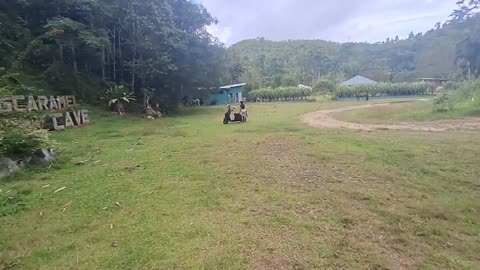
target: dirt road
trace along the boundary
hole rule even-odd
[[[343,128],[355,130],[371,131],[376,130],[402,130],[425,131],[429,131],[438,132],[455,129],[470,130],[480,128],[480,118],[466,118],[451,120],[446,120],[412,123],[390,124],[359,124],[338,120],[334,118],[334,114],[336,113],[353,110],[366,109],[374,107],[387,106],[391,106],[393,103],[384,103],[380,104],[371,104],[335,109],[330,109],[318,111],[306,114],[302,118],[303,122],[313,127],[322,128]]]

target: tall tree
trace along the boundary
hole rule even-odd
[[[206,27],[217,22],[201,4],[187,0],[116,0],[36,0],[32,1],[8,0],[0,0],[0,65],[8,67],[15,61],[11,57],[29,48],[27,57],[19,59],[22,64],[35,66],[30,70],[43,73],[54,90],[60,93],[80,93],[86,99],[95,99],[102,95],[108,84],[123,84],[140,96],[146,88],[151,89],[156,94],[172,101],[178,98],[182,91],[189,91],[205,85],[216,85],[223,77],[225,54],[224,47],[206,31]],[[64,34],[57,36],[45,36],[46,33],[60,31]],[[35,46],[28,45],[35,40]]]
[[[480,7],[480,0],[458,0],[457,3],[459,7],[455,10],[454,11],[451,15],[452,19],[458,21],[463,21],[472,16]]]
[[[477,79],[480,75],[480,36],[476,33],[458,43],[457,48],[457,53],[456,57],[457,57],[456,61],[460,68],[462,68],[464,74],[469,80],[472,75]]]

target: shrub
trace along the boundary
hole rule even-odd
[[[324,79],[320,80],[314,85],[313,91],[318,92],[318,91],[327,92],[334,92],[336,88],[336,83],[332,81]]]
[[[25,85],[19,77],[26,77],[18,73],[14,73],[7,71],[0,71],[0,96],[15,95],[19,95],[44,94],[44,90],[34,87]]]
[[[448,103],[449,99],[448,94],[444,93],[434,99],[433,106],[434,104],[434,111],[439,112],[444,112],[448,111]]]
[[[480,81],[468,81],[461,83],[456,83],[455,87],[448,91],[449,95],[449,108],[452,110],[463,109],[469,111],[480,112]]]
[[[51,142],[49,139],[47,130],[39,129],[40,124],[38,121],[26,119],[0,119],[0,156],[11,158],[21,158],[32,154],[37,150],[41,148],[46,148],[51,146]]]
[[[450,82],[446,82],[443,86],[443,89],[447,91],[455,90],[459,88],[462,84],[457,82],[449,81]]]

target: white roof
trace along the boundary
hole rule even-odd
[[[444,81],[449,81],[449,79],[439,78],[420,78],[420,80],[429,80]]]
[[[310,89],[310,90],[314,88],[301,84],[299,84],[298,87],[301,88]]]
[[[362,76],[359,75],[347,81],[342,83],[341,85],[347,86],[356,85],[376,84],[377,82]]]
[[[242,84],[238,84],[228,85],[220,87],[220,89],[229,89],[237,87],[244,86],[247,84],[245,83],[240,83]]]

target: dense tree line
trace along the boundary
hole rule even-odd
[[[416,81],[422,77],[442,77],[456,79],[466,75],[467,58],[470,59],[471,74],[478,77],[480,69],[474,69],[474,65],[478,51],[473,44],[479,44],[480,31],[476,28],[480,27],[480,16],[474,16],[475,9],[463,8],[468,11],[469,15],[457,16],[462,9],[462,5],[449,22],[436,24],[434,28],[425,33],[411,33],[407,39],[393,38],[387,38],[385,42],[379,42],[374,44],[366,43],[338,43],[319,40],[271,41],[260,38],[253,40],[242,41],[228,48],[228,53],[237,71],[242,70],[241,80],[248,82],[253,89],[268,87],[277,87],[287,82],[291,85],[302,84],[313,86],[319,81],[323,79],[340,82],[357,75],[362,75],[371,79],[384,82],[409,82]],[[478,57],[479,64],[480,68],[480,57]]]
[[[123,85],[139,97],[147,90],[154,93],[154,99],[160,102],[175,104],[178,99],[201,86],[218,85],[227,68],[225,64],[226,56],[224,47],[208,33],[205,27],[217,22],[202,5],[186,0],[56,0],[34,0],[30,1],[14,0],[0,0],[0,66],[4,76],[12,75],[18,82],[33,77],[34,81],[45,81],[49,89],[62,94],[75,94],[86,100],[95,101],[104,95],[106,88]]]
[[[461,68],[463,73],[468,79],[477,78],[480,76],[480,55],[479,51],[480,45],[480,25],[477,24],[473,26],[473,30],[468,32],[465,38],[457,44],[456,53],[456,62]],[[459,8],[452,13],[453,21],[466,23],[471,22],[473,18],[477,17],[476,13],[480,7],[480,0],[462,0],[458,2]]]

